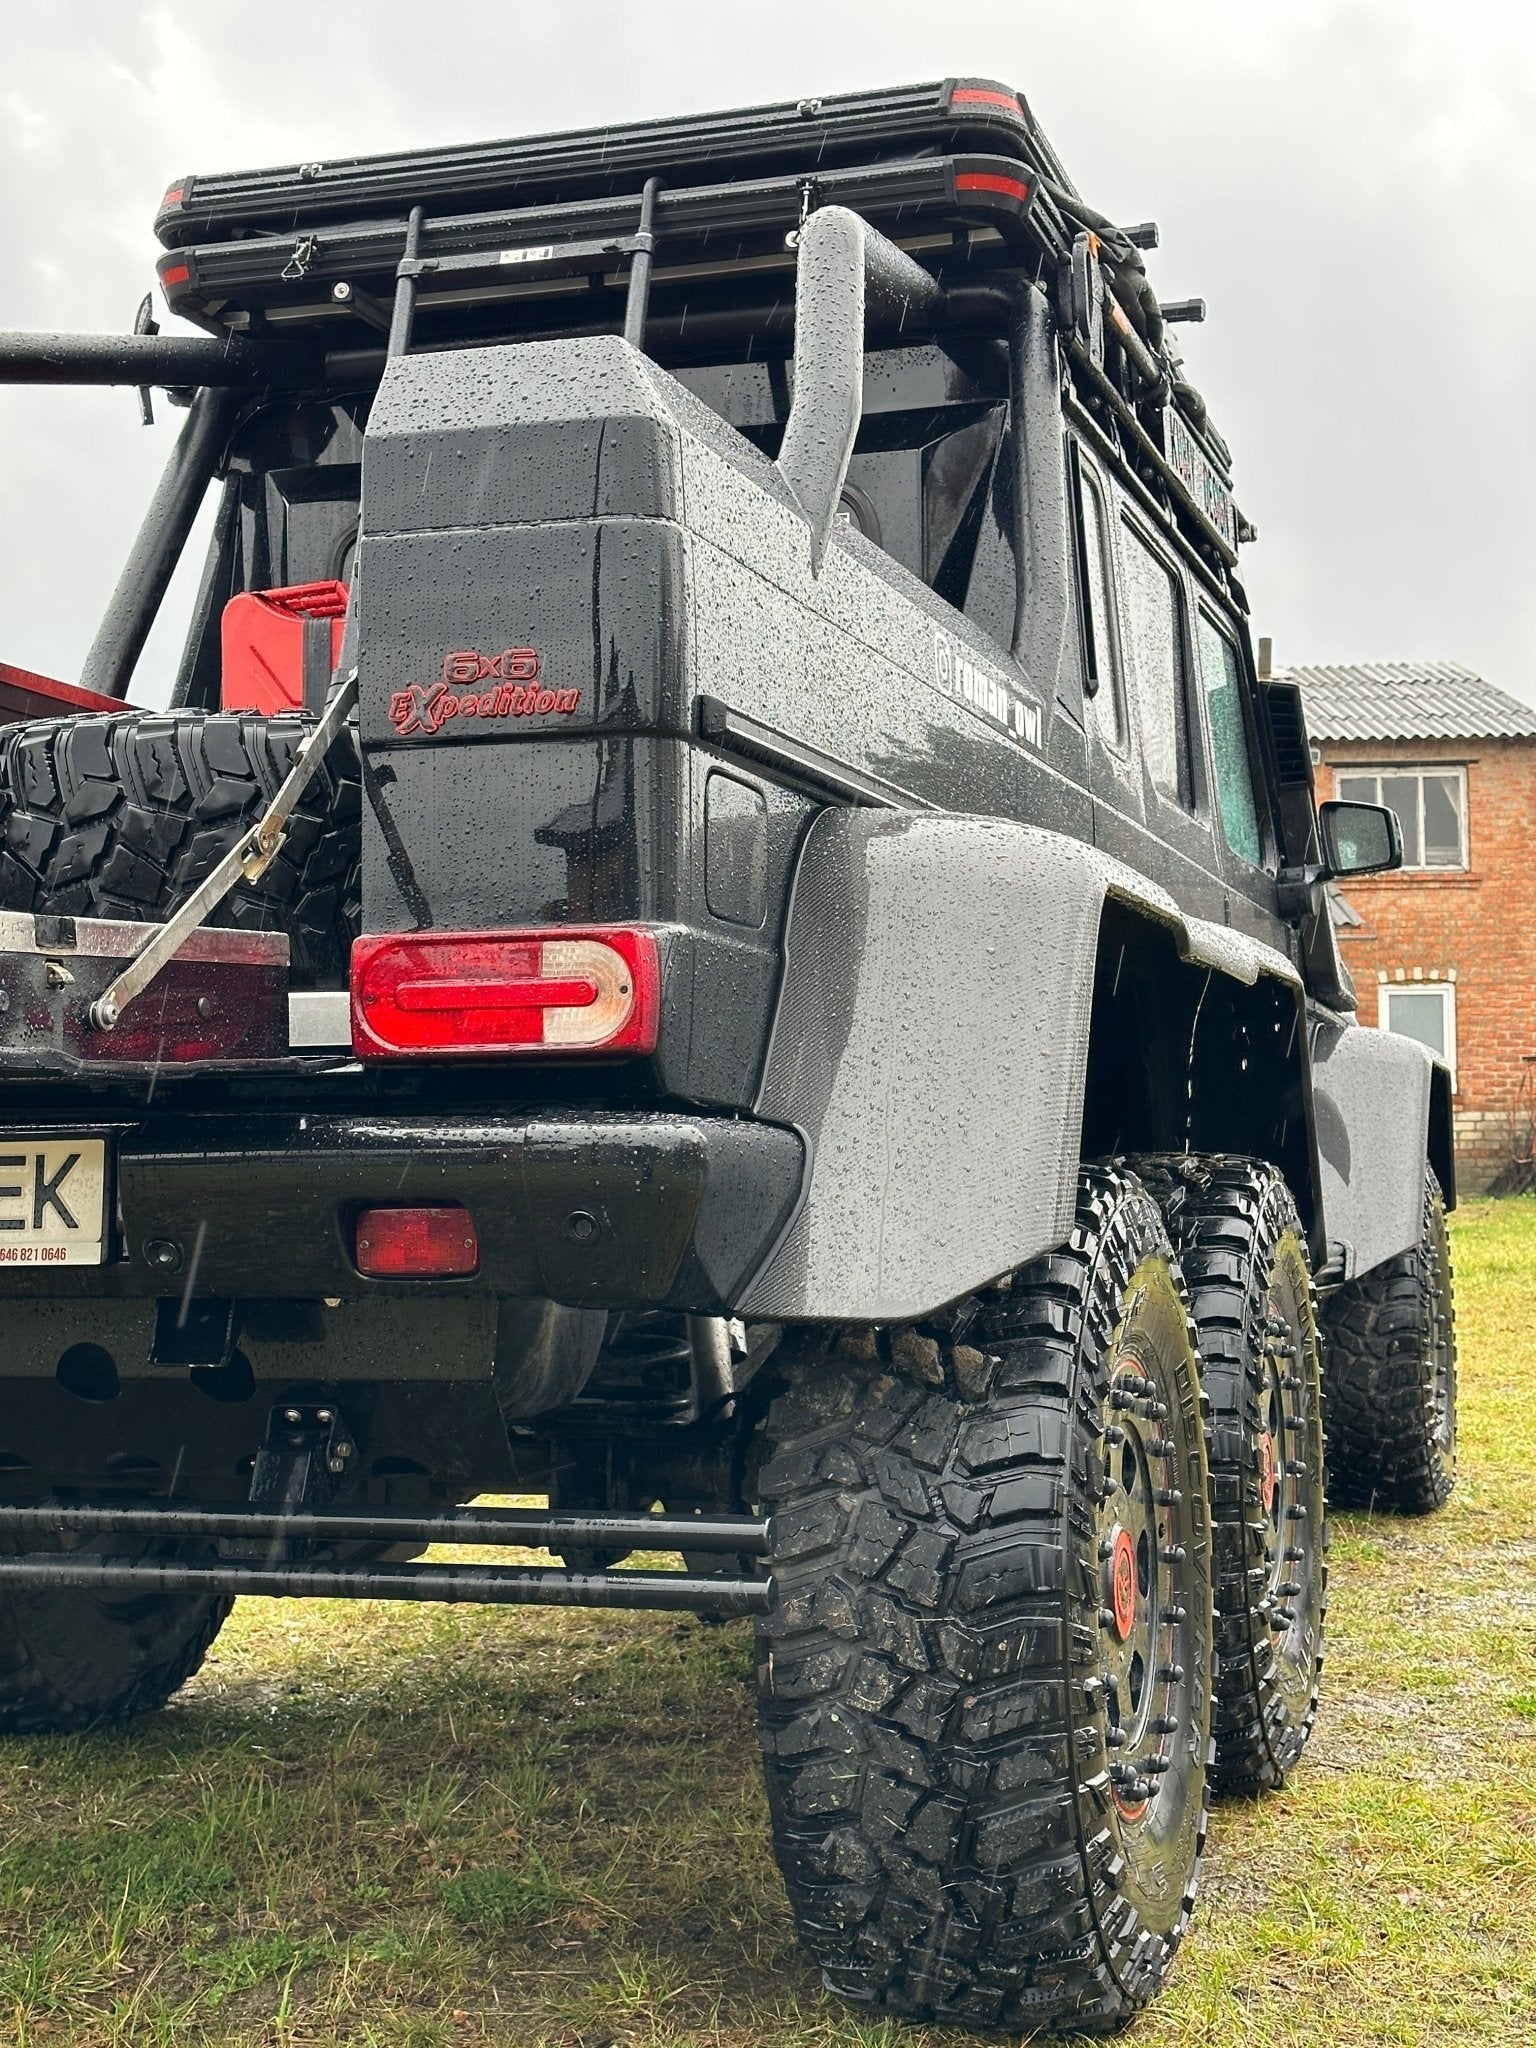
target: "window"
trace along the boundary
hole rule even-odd
[[[1379,986],[1379,1028],[1414,1039],[1444,1061],[1451,1070],[1454,1085],[1456,1066],[1455,986],[1451,983],[1388,984]]]
[[[1242,694],[1241,668],[1236,646],[1202,611],[1198,616],[1198,636],[1201,673],[1214,760],[1217,801],[1224,836],[1231,850],[1254,867],[1261,864],[1262,850]]]
[[[1125,732],[1113,639],[1112,580],[1102,499],[1096,482],[1074,455],[1073,468],[1080,521],[1082,635],[1087,688],[1093,698],[1098,730],[1106,743],[1117,750],[1124,748]]]
[[[1123,527],[1124,619],[1141,712],[1140,727],[1147,765],[1156,790],[1192,811],[1194,799],[1184,685],[1184,654],[1180,590],[1172,572],[1127,522]]]
[[[1382,804],[1397,813],[1402,833],[1405,868],[1420,870],[1465,869],[1467,865],[1466,804],[1466,777],[1464,768],[1391,767],[1335,770],[1336,795],[1342,800]]]

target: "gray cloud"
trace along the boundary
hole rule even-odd
[[[1284,660],[1461,657],[1516,693],[1536,697],[1531,402],[1536,282],[1526,250],[1536,206],[1536,19],[1490,0],[1449,10],[1417,0],[1289,0],[1282,10],[1217,0],[973,1],[962,13],[899,0],[782,0],[769,12],[714,0],[588,1],[538,10],[495,0],[381,0],[324,9],[292,0],[207,0],[195,7],[69,0],[51,10],[10,10],[0,85],[0,208],[8,225],[0,326],[125,327],[151,275],[150,215],[165,184],[186,171],[555,128],[961,72],[997,75],[1024,88],[1086,195],[1119,218],[1158,218],[1164,234],[1152,275],[1165,296],[1205,295],[1210,324],[1185,332],[1189,365],[1237,455],[1239,497],[1263,536],[1244,561],[1259,631],[1272,633]],[[175,426],[139,429],[129,393],[0,390],[0,658],[72,675]]]

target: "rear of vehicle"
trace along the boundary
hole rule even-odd
[[[836,1989],[886,2011],[1018,2026],[1114,2026],[1156,1991],[1189,1920],[1210,1784],[1275,1785],[1295,1766],[1314,1715],[1322,1620],[1322,1446],[1312,1262],[1364,1277],[1409,1254],[1397,1217],[1364,1229],[1386,1172],[1363,1143],[1381,1075],[1355,1052],[1321,887],[1345,856],[1322,843],[1298,707],[1259,694],[1248,655],[1227,452],[1169,346],[1138,246],[1082,203],[1019,96],[987,80],[586,135],[180,183],[162,204],[162,287],[206,337],[0,344],[7,375],[164,385],[193,394],[178,450],[76,687],[0,670],[0,1287],[6,1333],[0,1437],[0,1719],[13,1730],[88,1726],[157,1704],[191,1672],[238,1594],[627,1604],[759,1617],[761,1725],[777,1849],[802,1935]],[[197,506],[214,492],[213,538],[168,710],[118,711]],[[1107,477],[1169,629],[1144,631],[1106,531]],[[548,1567],[421,1564],[434,1540],[547,1548]],[[1403,1142],[1421,1168],[1432,1082],[1404,1072]],[[474,1507],[515,1491],[547,1507]]]

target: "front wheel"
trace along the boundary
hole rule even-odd
[[[771,1456],[760,1477],[779,1601],[759,1629],[760,1725],[776,1847],[801,1937],[836,1992],[875,2010],[962,2024],[1105,2031],[1119,2027],[1159,1989],[1189,1919],[1206,1822],[1212,1622],[1206,1459],[1193,1331],[1159,1209],[1131,1174],[1086,1172],[1072,1241],[985,1297],[918,1329],[806,1332],[784,1363],[790,1386],[768,1415]]]
[[[1333,1294],[1325,1309],[1323,1360],[1329,1491],[1332,1503],[1421,1515],[1442,1508],[1453,1489],[1456,1463],[1456,1356],[1453,1281],[1445,1204],[1436,1176],[1426,1168],[1422,1228],[1417,1246]]]

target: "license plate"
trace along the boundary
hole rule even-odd
[[[104,1260],[107,1172],[107,1142],[100,1137],[0,1133],[0,1266],[100,1265]]]

